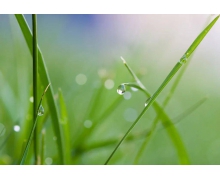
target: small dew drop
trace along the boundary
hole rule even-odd
[[[126,89],[125,85],[123,84],[122,84],[118,86],[117,92],[119,95],[123,95],[125,93]]]
[[[44,113],[44,109],[42,105],[40,105],[38,112],[38,116],[42,116]]]
[[[145,108],[147,106],[151,99],[151,97],[147,99],[145,103]]]
[[[56,141],[57,139],[56,135],[55,137],[54,135],[53,140]]]
[[[19,132],[20,130],[20,126],[19,125],[15,125],[13,128],[15,132]]]
[[[185,64],[187,62],[187,58],[185,53],[180,60],[180,62],[179,60],[180,64]]]
[[[87,119],[84,123],[84,127],[89,128],[91,128],[92,124],[92,121],[88,120]]]
[[[51,165],[53,163],[53,159],[49,157],[48,156],[45,160],[45,162],[47,165]]]

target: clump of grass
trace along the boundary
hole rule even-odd
[[[219,14],[205,29],[201,32],[191,45],[180,59],[173,68],[162,83],[153,95],[148,99],[145,107],[141,113],[125,134],[113,151],[108,158],[105,163],[105,164],[109,164],[108,163],[120,145],[133,128],[143,115],[149,108],[153,103],[162,91],[171,80],[174,76],[179,70],[188,60],[188,59],[192,54],[197,47],[201,42],[206,35],[216,22],[218,20],[219,16]],[[183,159],[183,164],[187,164],[189,163],[188,159]],[[163,124],[165,124],[165,121],[162,121]],[[177,133],[176,129],[175,131],[172,131]],[[178,140],[182,140],[180,139],[178,138]],[[182,152],[182,150],[179,151]],[[131,71],[130,73],[132,73]],[[138,84],[138,81],[137,82]]]

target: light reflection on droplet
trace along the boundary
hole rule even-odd
[[[131,108],[127,108],[124,112],[124,116],[125,120],[130,122],[134,122],[137,117],[137,111],[135,109]]]
[[[112,89],[114,86],[114,81],[111,79],[107,79],[104,84],[107,90],[108,89]]]
[[[34,99],[32,95],[29,99],[32,104],[34,101]]]
[[[128,91],[126,91],[123,96],[125,98],[123,99],[129,100],[131,98],[132,94]]]
[[[88,120],[87,119],[84,123],[84,126],[87,128],[91,128],[92,124],[92,121]]]
[[[134,91],[138,91],[138,89],[137,88],[131,87],[131,90]]]
[[[45,162],[47,165],[51,165],[53,163],[53,159],[49,157],[48,156],[45,160]]]
[[[15,125],[13,128],[15,132],[19,132],[20,130],[20,126],[19,125]]]
[[[4,124],[0,123],[0,138],[2,135],[3,137],[6,131],[6,128],[5,128]]]
[[[87,82],[87,78],[86,75],[82,74],[78,74],[75,79],[77,84],[82,85],[83,85]]]
[[[122,85],[119,85],[117,89],[117,93],[120,95],[123,95],[126,91],[126,89],[125,84],[120,84]]]
[[[38,116],[42,116],[44,113],[44,109],[42,105],[40,105],[38,112]]]

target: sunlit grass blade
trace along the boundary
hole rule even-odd
[[[190,63],[192,58],[193,54],[194,51],[192,51],[188,61],[190,61],[184,66],[183,66],[177,76],[171,88],[169,93],[165,99],[162,106],[164,107],[162,108],[165,108],[169,102],[177,87],[183,75]],[[148,136],[147,138],[146,136],[146,140],[143,143],[143,144],[139,150],[135,159],[135,164],[137,164],[140,158],[143,151],[146,147],[147,146],[152,134],[153,134],[154,130],[155,131],[157,123],[158,123],[160,118],[161,118],[161,116],[159,113],[155,119],[154,118],[153,124],[151,128],[151,130]]]
[[[30,147],[33,137],[35,129],[37,124],[38,118],[38,116],[36,116],[36,118],[34,122],[34,124],[31,131],[30,135],[28,139],[27,144],[24,151],[20,164],[21,165],[23,165],[25,161],[26,157],[28,153],[28,151]],[[42,105],[41,104],[44,96],[50,85],[51,84],[49,84],[44,91],[41,97],[40,101],[38,105],[38,108],[36,113],[39,114],[40,109]]]
[[[203,39],[213,26],[216,22],[220,16],[219,14],[207,27],[203,30],[193,42],[190,47],[189,47],[185,53],[186,58],[188,58],[193,52]]]
[[[61,89],[59,89],[59,94],[60,110],[60,116],[61,114],[60,122],[61,126],[64,136],[64,148],[65,146],[64,153],[64,164],[70,164],[71,156],[71,152],[70,137],[70,133],[69,120],[66,108],[66,106],[63,95]]]
[[[57,145],[59,153],[59,156],[61,160],[62,165],[63,163],[63,156],[64,150],[63,141],[63,137],[61,133],[59,121],[59,114],[53,97],[54,97],[53,89],[52,86],[48,89],[47,95],[48,93],[47,101],[51,114],[54,130],[57,136]],[[22,32],[28,47],[30,52],[32,52],[32,35],[29,27],[23,15],[17,14],[15,16],[17,20]],[[42,54],[38,46],[38,58],[39,62],[38,67],[38,72],[42,83],[45,88],[50,82],[49,77],[46,67],[46,66],[44,62]]]
[[[206,35],[211,28],[215,23],[219,17],[218,15],[202,32],[196,39],[192,44],[190,47],[182,57],[179,62],[177,62],[175,66],[173,68],[159,87],[150,99],[141,113],[125,134],[124,136],[113,151],[105,163],[106,164],[108,164],[109,161],[114,154],[115,152],[126,137],[136,124],[143,115],[146,112],[156,99],[163,90],[173,77],[179,70],[182,66],[184,64],[187,62],[187,59],[192,53]],[[182,147],[179,149],[177,149],[179,154],[181,154],[180,158],[182,159],[184,164],[189,164],[188,159],[182,158],[182,155],[186,153],[185,150],[185,149],[182,143],[180,145],[181,140],[180,136],[175,136],[179,134],[178,133],[174,126],[170,126],[169,131],[167,131],[171,138],[173,142],[177,147]],[[172,122],[164,120],[164,117],[169,119],[169,117],[164,114],[163,118],[161,119],[163,124],[164,125],[168,124],[172,124]],[[160,106],[157,107],[160,108]]]
[[[186,149],[176,128],[174,127],[170,128],[172,129],[166,129],[168,132],[169,130],[168,134],[174,145],[178,153],[178,157],[181,164],[189,164],[189,158],[187,154]],[[134,73],[125,60],[123,58],[123,62],[126,66],[126,67],[137,82],[139,84],[141,84],[142,88],[138,85],[133,83],[123,83],[123,85],[124,85],[136,88],[142,91],[148,98],[147,102],[151,100],[151,95]],[[169,124],[172,124],[172,122],[168,115],[164,112],[163,108],[161,107],[157,101],[156,100],[153,104],[153,106],[156,112],[161,115],[162,118],[163,116],[163,120],[160,121],[164,121]],[[153,123],[153,127],[151,128],[155,128],[159,119],[157,119],[157,121]],[[152,132],[151,130],[148,134],[148,136],[150,136]],[[177,138],[173,137],[176,136]],[[144,104],[147,105],[147,103]],[[135,163],[137,163],[136,160]]]

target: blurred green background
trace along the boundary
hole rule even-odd
[[[141,92],[129,89],[125,95],[119,97],[116,91],[119,84],[134,81],[120,59],[120,55],[124,58],[150,92],[154,93],[170,71],[201,31],[205,28],[216,15],[38,15],[38,42],[45,60],[54,92],[56,101],[58,104],[58,88],[62,90],[67,109],[71,144],[71,157],[70,164],[103,164],[132,123],[143,109],[146,98]],[[220,77],[220,50],[220,24],[218,20],[198,47],[169,104],[165,109],[170,118],[174,118],[203,98],[208,96],[207,100],[196,110],[182,119],[179,123],[175,125],[183,141],[190,159],[190,164],[220,164],[220,110]],[[32,89],[32,58],[14,15],[0,15],[0,147],[0,164],[18,164],[21,157],[24,141],[28,136],[31,126],[26,126],[27,122],[31,123],[31,117],[27,117]],[[138,164],[179,164],[177,153],[165,129],[156,131],[153,135]],[[131,132],[136,137],[132,140],[123,142],[109,164],[132,164],[139,149],[144,140],[144,136],[140,135],[150,127],[157,113],[151,107]],[[48,115],[43,129],[46,133],[45,138],[45,155],[43,164],[56,164],[59,158],[57,153],[56,136],[53,130],[50,116]],[[118,104],[111,109],[109,116],[98,120],[97,126],[90,133],[86,134],[103,112],[110,107],[116,98],[120,98]],[[168,94],[173,81],[172,80],[157,99],[160,105]],[[26,164],[33,164],[32,149]],[[31,15],[24,15],[31,29]],[[43,103],[45,112],[49,111],[45,100]],[[79,149],[75,148],[74,143],[79,140]],[[92,114],[91,119],[86,117],[91,110]],[[113,143],[107,143],[113,139],[117,140]],[[93,147],[104,142],[103,146]],[[93,99],[99,96],[99,101]],[[45,87],[41,87],[41,93]]]

